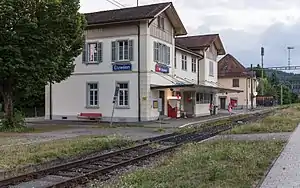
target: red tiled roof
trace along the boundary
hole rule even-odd
[[[209,34],[205,35],[199,35],[193,36],[179,37],[175,38],[175,41],[189,48],[189,49],[198,50],[202,50],[206,48],[211,46],[214,42],[218,42],[217,48],[218,52],[219,55],[223,55],[225,54],[225,50],[223,46],[222,42],[219,36],[219,34]]]
[[[226,54],[223,58],[218,61],[218,77],[221,78],[241,77],[247,77],[251,76],[251,72],[246,69],[238,60],[231,55],[230,54]]]
[[[217,39],[218,35],[219,34],[210,34],[208,35],[199,35],[193,36],[181,37],[177,37],[175,40],[180,43],[189,48],[203,48],[208,47]]]

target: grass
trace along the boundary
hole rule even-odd
[[[231,130],[226,132],[225,134],[239,134],[260,133],[271,133],[286,132],[290,132],[294,131],[294,130],[300,122],[300,107],[295,105],[285,109],[277,110],[275,114],[271,116],[266,117],[259,121],[252,123],[239,126]]]
[[[200,188],[246,188],[251,187],[254,185],[261,179],[268,167],[282,149],[284,142],[274,141],[259,141],[250,142],[244,141],[242,142],[221,140],[223,141],[219,141],[196,144],[188,144],[175,153],[173,157],[164,160],[161,164],[154,168],[142,169],[121,177],[120,182],[114,185],[108,185],[108,187],[129,188]]]
[[[130,142],[114,136],[83,136],[69,139],[64,139],[46,142],[34,144],[24,145],[15,145],[7,147],[0,147],[0,168],[6,170],[15,168],[31,164],[36,164],[60,158],[68,157],[72,156],[91,152],[97,150],[108,149],[126,142],[130,143]]]
[[[189,127],[185,127],[178,130],[175,132],[182,133],[190,133],[188,132],[198,131],[208,127],[217,126],[221,126],[223,125],[232,123],[232,121],[235,121],[241,118],[245,118],[250,116],[247,114],[240,114],[235,116],[222,118],[220,119],[207,122],[205,122],[201,124],[194,126]]]

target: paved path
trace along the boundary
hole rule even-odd
[[[300,126],[298,126],[291,136],[290,140],[277,160],[262,183],[261,188],[299,188],[300,186]]]
[[[78,136],[93,135],[116,135],[125,137],[133,140],[137,140],[151,137],[158,136],[164,134],[173,132],[175,129],[193,124],[199,124],[203,123],[207,121],[219,119],[223,118],[228,117],[228,113],[222,112],[215,116],[210,116],[193,118],[169,120],[163,121],[163,125],[157,122],[145,123],[141,127],[137,126],[131,127],[105,128],[92,128],[95,124],[95,123],[63,121],[44,121],[40,119],[34,120],[38,123],[31,122],[33,123],[29,126],[43,126],[60,125],[64,125],[71,126],[71,128],[64,130],[60,130],[42,133],[26,133],[16,137],[12,137],[6,139],[0,143],[0,147],[7,147],[17,145],[31,144],[45,142],[67,138],[73,138]],[[164,132],[158,132],[158,129],[160,126],[166,129]],[[240,114],[245,113],[245,111],[236,111],[236,115]],[[254,113],[260,111],[261,109],[256,110],[248,113]]]
[[[284,132],[286,133],[268,133],[250,134],[236,134],[222,135],[218,135],[216,136],[212,139],[210,140],[223,140],[221,139],[229,140],[246,141],[258,141],[263,140],[261,141],[268,140],[278,140],[287,141],[292,133],[288,132]]]

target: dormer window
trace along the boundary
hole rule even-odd
[[[157,17],[158,23],[158,28],[162,29],[163,31],[164,29],[164,17],[160,16]]]

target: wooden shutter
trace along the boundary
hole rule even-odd
[[[97,45],[97,51],[98,59],[98,63],[101,63],[103,60],[103,55],[102,42],[98,42]]]
[[[112,60],[111,58],[112,62],[115,62],[117,57],[117,53],[116,42],[114,41],[113,40],[111,44],[112,48],[111,55]]]
[[[133,55],[134,48],[133,50],[133,40],[129,40],[128,45],[129,43],[129,60],[132,61],[133,61],[134,58],[133,57],[134,53]]]
[[[156,51],[157,43],[155,42],[153,42],[153,61],[156,62],[157,60]]]
[[[85,37],[87,36],[84,36],[83,48],[82,53],[82,63],[86,64],[88,60],[87,59],[87,45]]]
[[[170,47],[167,47],[167,64],[170,65]]]

